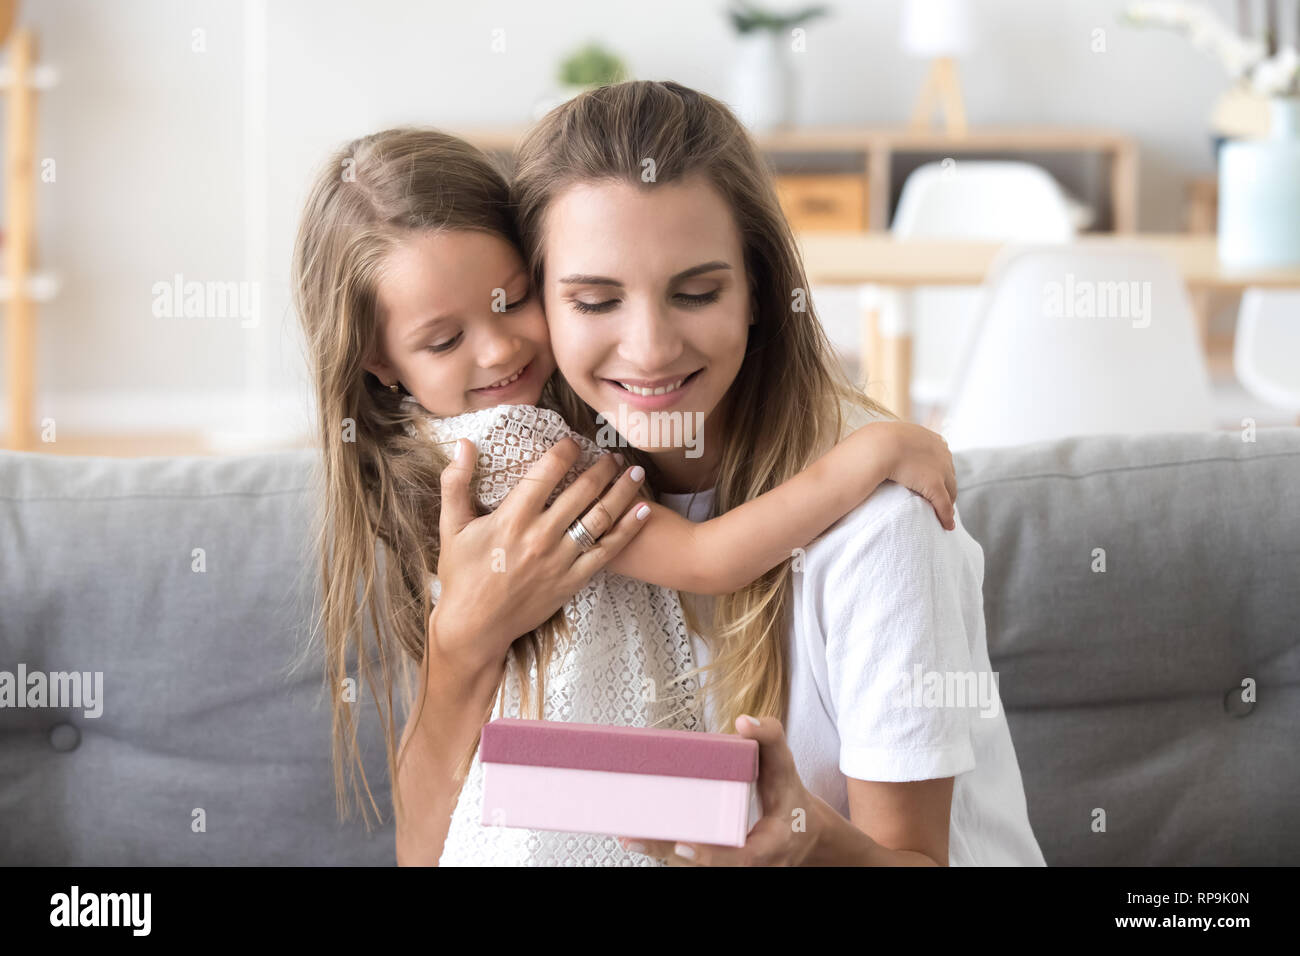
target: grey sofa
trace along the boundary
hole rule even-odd
[[[1261,430],[1252,444],[1233,434],[1088,438],[958,455],[960,515],[986,553],[985,604],[990,650],[1022,770],[1031,820],[1049,865],[1295,864],[1300,854],[1300,428]],[[295,668],[317,589],[306,535],[312,452],[288,452],[231,458],[94,459],[0,452],[0,671],[103,671],[102,716],[71,708],[0,708],[0,862],[11,864],[392,864],[392,824],[372,830],[336,819],[318,658],[308,653]],[[387,806],[386,775],[372,708],[366,707],[362,735],[377,799]],[[1254,679],[1256,702],[1241,700],[1244,678]]]

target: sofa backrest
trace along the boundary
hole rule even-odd
[[[1024,781],[1030,819],[1049,865],[1295,864],[1300,858],[1300,751],[1295,740],[1300,718],[1300,427],[1244,432],[1086,438],[958,454],[958,512],[985,554],[984,598],[989,648]],[[1243,700],[1243,681],[1253,686],[1255,701]]]
[[[393,864],[394,844],[387,771],[373,704],[364,692],[359,703],[367,775],[388,825],[367,830],[359,818],[340,824],[335,806],[330,749],[330,714],[319,653],[305,649],[318,588],[309,532],[309,483],[315,453],[298,451],[225,458],[76,458],[0,452],[0,672],[102,672],[102,714],[88,718],[83,708],[0,708],[0,862],[12,864],[139,865],[170,864]]]
[[[103,672],[102,715],[88,718],[82,708],[0,708],[0,864],[392,864],[393,838],[387,774],[373,704],[361,698],[361,737],[369,780],[389,823],[371,830],[337,820],[319,653],[302,654],[318,590],[308,528],[314,453],[305,450],[227,458],[98,459],[0,452],[0,672]],[[1294,741],[1300,706],[1300,429],[1261,429],[1251,443],[1234,434],[1098,437],[958,454],[959,512],[986,556],[984,593],[989,647],[1023,776],[1031,822],[1049,864],[1271,864],[1300,860],[1300,761]],[[1255,702],[1241,700],[1245,679],[1255,682]],[[199,809],[206,831],[194,832]]]

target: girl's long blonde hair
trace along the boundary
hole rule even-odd
[[[389,252],[418,233],[433,230],[469,230],[490,233],[519,247],[506,179],[486,155],[458,138],[431,128],[402,127],[359,138],[338,149],[322,168],[310,192],[298,229],[292,263],[294,305],[303,329],[317,405],[320,452],[315,527],[322,593],[313,633],[324,643],[326,692],[332,701],[332,744],[337,810],[346,817],[353,796],[370,826],[362,791],[377,819],[381,818],[358,748],[356,700],[368,688],[383,729],[392,793],[400,811],[395,686],[402,686],[405,712],[412,702],[412,666],[423,663],[432,604],[429,587],[439,559],[440,474],[448,463],[447,451],[405,430],[424,411],[405,403],[363,367],[378,351],[377,284]],[[538,681],[531,707],[540,717],[546,661],[556,640],[567,631],[559,613],[513,644],[509,657],[521,678],[525,710],[530,707],[528,668],[537,666]],[[461,760],[457,776],[465,776],[478,739]]]
[[[632,81],[588,91],[549,112],[526,136],[518,151],[512,189],[524,251],[537,288],[542,289],[545,266],[542,244],[548,207],[562,190],[581,181],[623,181],[648,190],[701,172],[729,205],[740,233],[754,316],[743,364],[724,401],[726,430],[713,507],[716,515],[763,494],[794,476],[839,439],[857,415],[896,417],[855,387],[845,375],[815,314],[794,238],[776,197],[772,178],[752,138],[722,102],[673,82]],[[716,671],[705,686],[721,726],[709,729],[734,733],[734,720],[742,714],[786,718],[789,685],[784,631],[792,592],[791,568],[787,561],[744,589],[717,599],[713,622],[702,632],[712,651],[707,671]],[[593,410],[558,378],[552,382],[555,405],[575,429],[593,438],[597,428]],[[648,470],[648,483],[654,484],[653,462],[636,454]],[[654,162],[652,182],[642,179],[648,160]]]

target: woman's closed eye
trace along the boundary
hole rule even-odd
[[[707,293],[697,294],[678,293],[673,296],[674,300],[685,307],[699,307],[716,302],[720,295],[720,290],[716,289]],[[589,303],[575,298],[572,303],[577,312],[587,314],[608,312],[619,304],[620,299],[612,299],[597,303]]]
[[[679,293],[674,297],[688,306],[700,306],[710,304],[716,301],[720,295],[720,289],[715,289],[705,293],[695,294]]]

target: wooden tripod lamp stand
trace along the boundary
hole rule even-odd
[[[943,117],[943,129],[949,136],[958,137],[966,133],[967,127],[964,107],[954,57],[969,51],[971,44],[970,10],[966,0],[904,0],[900,37],[902,48],[911,55],[931,59],[932,63],[912,114],[910,125],[914,130],[924,130],[930,126],[933,106],[937,98]]]

